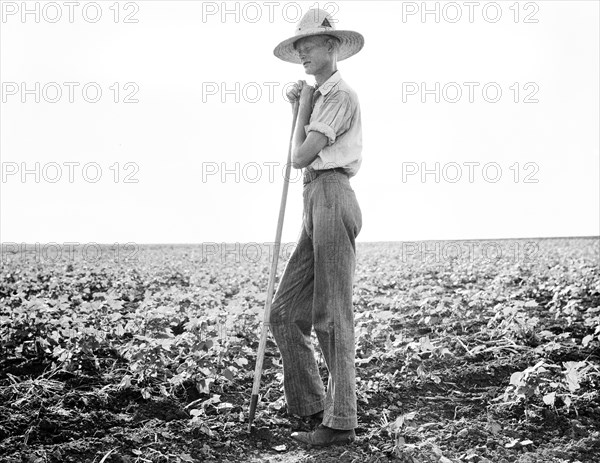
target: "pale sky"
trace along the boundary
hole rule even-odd
[[[422,18],[422,2],[227,2],[225,17],[222,2],[164,1],[108,2],[82,2],[70,12],[68,2],[25,2],[32,12],[22,17],[20,2],[3,2],[0,29],[1,133],[0,238],[2,242],[82,242],[129,243],[271,242],[275,236],[292,113],[281,93],[286,84],[301,79],[315,83],[299,66],[280,61],[271,53],[276,44],[292,35],[299,15],[315,5],[335,13],[338,29],[358,30],[366,38],[362,52],[337,64],[341,75],[359,94],[363,131],[363,164],[357,175],[350,180],[362,209],[363,227],[357,241],[378,241],[599,235],[599,3],[593,1],[481,2],[470,11],[467,2],[425,2],[431,13]],[[300,230],[302,215],[302,186],[298,172],[292,172],[282,240],[295,241]]]

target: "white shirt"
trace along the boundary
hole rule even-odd
[[[336,70],[329,79],[316,89],[313,97],[314,107],[308,124],[304,128],[307,135],[311,131],[317,131],[327,136],[328,142],[308,168],[316,170],[344,167],[350,178],[357,174],[362,162],[362,131],[360,107],[356,92],[342,80],[340,72]]]

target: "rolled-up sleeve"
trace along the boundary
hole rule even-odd
[[[332,145],[336,140],[340,136],[347,131],[350,126],[352,117],[352,101],[350,95],[343,91],[330,93],[320,107],[320,111],[312,116],[309,124],[304,127],[306,135],[311,131],[319,132],[326,136],[328,140],[328,145]]]

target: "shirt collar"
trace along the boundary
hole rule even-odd
[[[341,79],[341,75],[338,69],[330,77],[330,78],[321,85],[315,84],[315,88],[325,97],[333,88],[337,86]]]

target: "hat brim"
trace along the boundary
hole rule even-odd
[[[354,31],[338,30],[329,30],[325,31],[312,31],[297,35],[283,41],[275,47],[273,52],[276,57],[284,61],[301,65],[301,61],[293,47],[295,42],[305,37],[316,35],[330,35],[336,37],[340,40],[340,44],[337,59],[339,61],[349,58],[359,52],[364,47],[364,37],[359,33]]]

